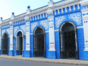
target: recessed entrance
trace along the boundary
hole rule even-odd
[[[45,57],[45,42],[44,44],[45,40],[45,36],[44,31],[42,28],[38,27],[37,27],[34,32],[34,36],[33,34],[34,38],[34,57]]]
[[[2,38],[2,54],[8,55],[8,34],[6,33],[5,32]]]
[[[18,37],[17,38],[18,44],[17,42],[19,50],[19,55],[22,55],[23,45],[23,41],[22,32],[20,30],[17,35]]]
[[[77,34],[76,34],[77,32],[76,32],[76,26],[73,25],[71,22],[67,22],[63,24],[63,26],[62,25],[60,29],[61,58],[79,58],[77,57],[78,56],[77,54],[78,54]],[[77,55],[77,56],[76,55]]]

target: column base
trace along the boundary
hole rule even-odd
[[[87,55],[88,57],[88,52],[83,53],[85,52],[83,51],[79,51],[79,60],[84,60],[84,58],[85,56],[85,59],[88,59],[88,58],[86,58]],[[85,54],[86,55],[84,55],[84,54]]]
[[[30,51],[30,57],[33,57],[33,51]]]
[[[17,51],[13,51],[13,56],[15,56],[19,55],[19,50],[15,50]]]
[[[24,57],[24,51],[22,51],[22,57]]]
[[[9,50],[9,51],[8,55],[11,56],[13,56],[13,50]]]
[[[60,51],[58,51],[60,50],[56,51],[56,58],[59,59],[60,59]]]
[[[24,52],[24,56],[22,57],[30,57],[30,51],[25,50]]]
[[[87,60],[88,62],[88,51],[84,51],[84,60]]]
[[[56,55],[55,51],[46,51],[46,58],[51,59],[56,59]]]

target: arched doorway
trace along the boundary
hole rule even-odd
[[[19,55],[22,55],[23,45],[23,39],[22,32],[20,30],[17,34],[17,45],[18,43],[17,47],[18,45]]]
[[[6,33],[5,32],[2,38],[2,54],[8,55],[8,41],[9,37],[8,39],[8,34]]]
[[[33,52],[34,57],[45,57],[46,53],[45,55],[46,51],[45,53],[45,32],[43,28],[41,27],[37,27],[34,31],[33,40],[34,38],[34,44],[33,48],[34,54]]]
[[[61,58],[74,58],[78,59],[78,55],[79,57],[78,53],[79,55],[78,50],[77,36],[77,30],[76,25],[72,22],[64,22],[60,27],[60,54]]]

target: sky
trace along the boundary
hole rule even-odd
[[[13,11],[15,14],[15,16],[23,13],[26,12],[27,8],[27,6],[30,6],[31,10],[44,6],[49,4],[47,3],[51,0],[0,0],[0,17],[3,17],[3,20],[10,18]],[[55,2],[61,1],[59,0],[52,0]]]

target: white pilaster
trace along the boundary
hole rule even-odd
[[[54,17],[52,18],[48,18],[49,22],[49,51],[55,51],[55,40],[54,27]]]
[[[25,17],[25,21],[27,21],[26,24],[26,50],[29,51],[30,51],[30,26],[29,17],[31,13],[30,6],[28,6],[27,12]],[[36,20],[36,15],[35,18]],[[34,16],[33,19],[34,21]]]
[[[83,9],[81,10],[82,12],[83,23],[84,33],[84,44],[85,48],[84,51],[88,51],[88,6],[87,8],[88,4],[88,0],[81,0],[80,2],[81,6]],[[84,7],[85,7],[86,8],[84,8]]]
[[[13,26],[10,26],[10,50],[13,50]]]
[[[1,27],[0,29],[0,51],[1,49]]]
[[[26,50],[30,50],[30,22],[26,22]]]
[[[13,50],[13,24],[12,26],[14,18],[14,13],[13,11],[11,18],[10,23],[9,21],[10,27],[10,48],[8,49]]]
[[[1,25],[3,21],[1,16],[0,21],[0,51],[1,49]]]
[[[47,11],[49,24],[49,51],[55,51],[55,40],[54,27],[54,22],[53,9],[53,1],[50,1],[48,4],[48,10]]]

